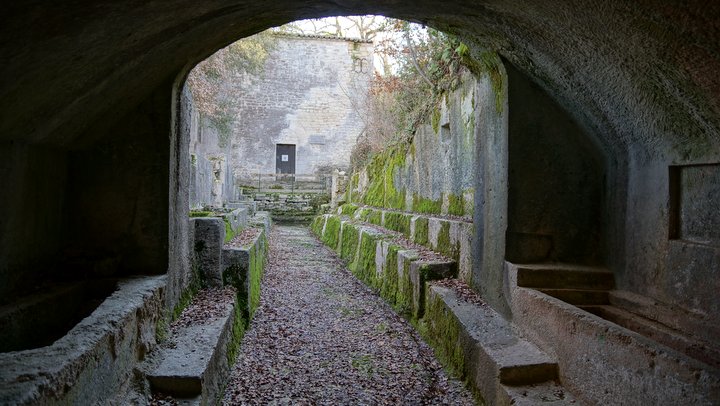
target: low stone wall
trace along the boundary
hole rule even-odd
[[[268,216],[261,216],[253,221],[262,224],[253,240],[240,247],[233,247],[225,244],[225,224],[220,218],[196,218],[192,219],[195,231],[195,239],[194,243],[198,275],[204,286],[215,287],[230,285],[236,288],[238,292],[238,299],[246,311],[247,316],[251,317],[259,302],[260,282],[266,261],[267,245],[267,228],[270,224]]]
[[[349,216],[353,219],[368,222],[395,231],[399,232],[412,241],[454,259],[457,263],[459,272],[458,278],[472,286],[472,268],[473,264],[472,245],[472,240],[474,233],[474,226],[471,222],[447,218],[368,207],[360,207],[356,205],[348,204],[338,207],[337,214]]]
[[[260,283],[264,272],[264,268],[267,258],[267,239],[265,229],[261,228],[259,232],[251,242],[244,246],[239,248],[233,247],[225,247],[222,251],[222,278],[224,284],[233,286],[237,289],[241,307],[250,319],[259,305],[260,293]]]
[[[111,398],[126,390],[129,382],[133,379],[135,367],[156,344],[156,329],[164,308],[166,276],[127,279],[118,283],[118,289],[101,304],[91,315],[80,322],[63,337],[49,346],[23,351],[0,353],[0,404],[24,405],[28,404],[104,404]]]
[[[455,276],[457,269],[453,262],[421,260],[416,250],[408,249],[393,241],[393,236],[336,215],[326,214],[315,218],[311,226],[312,231],[327,245],[334,250],[349,263],[348,267],[355,276],[375,290],[399,312],[411,320],[417,320],[422,318],[424,310],[426,281]]]

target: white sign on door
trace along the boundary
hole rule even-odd
[[[289,160],[289,156],[287,155],[281,155],[281,161],[284,162],[288,162]]]

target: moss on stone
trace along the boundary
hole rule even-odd
[[[407,214],[403,213],[395,212],[386,212],[383,226],[388,229],[400,232],[407,236],[411,235],[410,234],[410,228],[411,216]]]
[[[350,203],[341,206],[341,213],[344,215],[351,216],[357,211],[359,207],[357,205]]]
[[[473,74],[479,77],[485,74],[490,78],[492,89],[495,96],[495,105],[497,114],[502,113],[503,109],[503,104],[506,97],[503,84],[504,78],[502,66],[502,62],[496,53],[486,49],[481,50],[473,50],[472,56],[468,55],[464,56],[462,60],[463,64],[467,66]]]
[[[385,198],[384,207],[396,209],[404,209],[406,193],[404,189],[400,191],[396,187],[394,178],[396,171],[400,171],[404,167],[406,160],[406,156],[409,148],[408,144],[401,144],[389,150],[386,160],[385,173],[385,177],[384,181],[385,185]]]
[[[364,203],[371,206],[403,209],[405,202],[405,191],[397,189],[395,185],[395,174],[403,168],[409,147],[405,142],[386,149],[380,153],[375,155],[365,169],[368,176],[368,187],[362,199]]]
[[[439,134],[439,125],[441,117],[441,113],[440,109],[437,105],[433,110],[432,112],[431,119],[431,125],[435,134]]]
[[[461,216],[464,215],[465,204],[464,197],[462,194],[458,196],[453,194],[448,194],[449,203],[448,210],[448,214]]]
[[[213,213],[210,211],[190,211],[189,215],[191,218],[200,217],[207,217],[212,215]]]
[[[378,210],[371,210],[367,216],[366,219],[367,222],[380,226],[382,226],[382,211]]]
[[[225,217],[223,217],[223,219],[225,227],[225,237],[224,242],[227,243],[231,241],[235,236],[236,235],[231,225],[229,220]]]
[[[343,225],[342,241],[341,246],[341,258],[347,261],[353,261],[355,254],[357,250],[359,237],[359,232],[357,228],[354,224],[348,222]]]
[[[425,198],[415,194],[413,196],[413,211],[417,213],[434,214],[440,214],[442,206],[442,199],[437,200],[437,201]]]
[[[462,377],[465,366],[465,359],[462,347],[459,342],[460,330],[459,323],[452,313],[448,310],[440,297],[434,295],[430,295],[426,308],[424,319],[420,331],[426,339],[434,347],[436,354],[443,365],[451,371],[456,376]]]
[[[427,217],[418,217],[415,221],[415,227],[413,239],[415,243],[423,245],[427,245],[429,237],[428,238],[429,228],[429,221]]]
[[[440,229],[438,234],[437,243],[434,249],[443,254],[448,256],[448,257],[457,259],[459,251],[459,243],[457,242],[453,244],[450,238],[450,222],[446,221],[441,221],[440,225]]]
[[[249,319],[252,319],[255,311],[259,305],[260,299],[260,286],[262,277],[264,272],[264,268],[266,261],[265,251],[267,246],[267,241],[264,231],[250,250],[249,267]]]
[[[341,223],[339,217],[332,215],[326,217],[327,218],[324,232],[321,239],[326,245],[334,250],[338,245]]]
[[[368,233],[361,233],[360,245],[356,256],[349,265],[349,268],[356,277],[370,286],[374,285],[375,273],[376,239],[374,236]]]
[[[233,319],[233,323],[230,340],[228,344],[227,355],[227,363],[228,367],[232,367],[235,362],[243,338],[248,325],[248,322],[243,311],[241,302],[239,296],[234,304]]]
[[[411,319],[412,313],[413,290],[411,281],[410,280],[410,265],[411,261],[407,260],[403,260],[402,270],[398,269],[398,277],[396,294],[394,308],[398,313],[409,320]]]
[[[321,236],[323,225],[324,227],[325,217],[322,215],[318,215],[320,216],[315,216],[310,226],[311,231],[317,236],[319,237]]]
[[[388,253],[386,258],[381,290],[380,292],[382,297],[392,305],[395,305],[398,282],[398,272],[397,268],[398,264],[398,251],[402,248],[394,244],[391,244],[388,249]]]

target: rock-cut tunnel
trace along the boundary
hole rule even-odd
[[[87,274],[168,274],[167,307],[175,305],[188,278],[188,172],[187,141],[180,116],[180,89],[189,70],[202,59],[233,41],[293,20],[334,15],[379,14],[424,24],[459,36],[481,62],[485,51],[498,52],[506,66],[510,140],[503,139],[479,143],[486,160],[475,217],[477,254],[481,257],[473,281],[484,298],[508,319],[514,316],[506,300],[504,260],[522,259],[529,240],[525,231],[541,217],[571,212],[591,200],[592,223],[580,225],[573,238],[585,241],[582,258],[611,268],[619,287],[707,317],[712,324],[720,321],[720,146],[720,3],[697,1],[659,1],[613,2],[551,0],[539,2],[455,0],[447,1],[332,1],[314,0],[265,2],[242,0],[141,2],[100,0],[89,2],[18,2],[6,6],[0,18],[0,75],[0,172],[3,186],[0,201],[0,302],[7,305],[47,281],[70,279]],[[554,112],[531,93],[542,93],[581,136],[544,158],[589,157],[588,179],[568,176],[574,182],[589,182],[597,186],[580,197],[562,193],[564,178],[537,180],[523,160],[533,156],[532,141],[541,144],[554,127],[523,129],[522,119]],[[544,195],[547,209],[523,204],[528,195]],[[519,149],[511,137],[514,128],[527,134]],[[553,186],[548,189],[536,186],[545,182]]]

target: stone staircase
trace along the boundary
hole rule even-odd
[[[559,366],[554,358],[520,335],[514,326],[482,301],[467,285],[468,273],[460,271],[469,264],[462,255],[469,246],[465,247],[462,236],[472,230],[472,224],[449,219],[371,208],[341,207],[337,214],[328,214],[316,217],[311,226],[314,233],[345,260],[353,274],[373,289],[401,314],[410,320],[433,347],[446,366],[468,381],[475,394],[489,405],[548,404],[555,405],[578,404],[574,396],[559,383]]]
[[[657,301],[631,292],[616,290],[613,273],[604,268],[562,264],[517,265],[517,287],[531,288],[558,299],[655,341],[714,367],[720,367],[720,345],[712,338],[720,336],[720,327],[706,322],[702,316],[685,310],[663,304]]]
[[[586,305],[609,305],[609,291],[615,287],[613,272],[603,268],[590,267],[561,264],[547,264],[527,265],[518,265],[517,274],[517,286],[532,288],[571,304],[579,306]]]
[[[565,264],[543,264],[521,265],[506,263],[512,292],[511,301],[515,323],[534,343],[556,354],[564,384],[581,398],[591,403],[612,404],[615,399],[625,399],[628,404],[716,404],[720,396],[720,345],[713,340],[720,332],[720,327],[708,322],[705,317],[631,292],[616,290],[612,273],[606,269]],[[591,380],[596,384],[590,387],[586,383]]]

